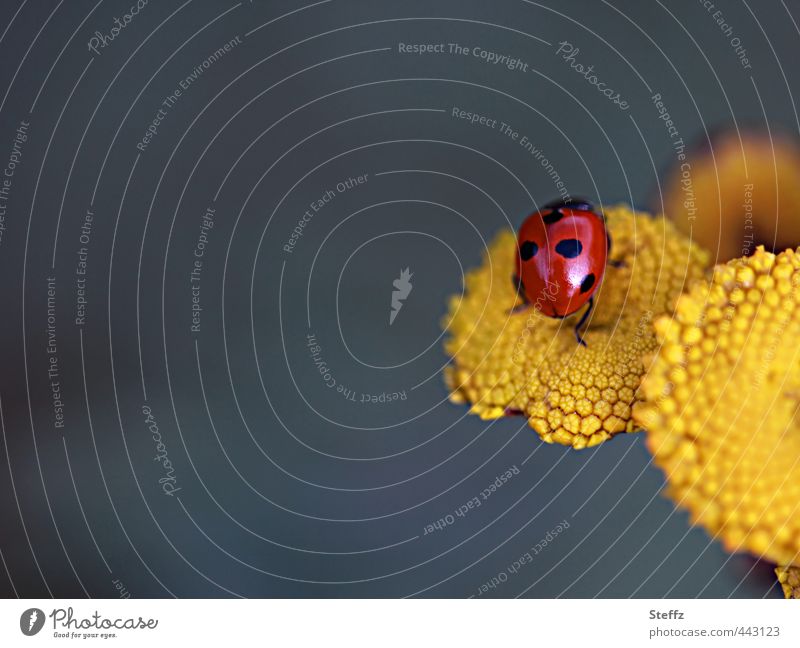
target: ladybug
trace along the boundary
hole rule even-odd
[[[594,302],[593,297],[604,276],[611,242],[603,218],[588,201],[576,198],[548,203],[544,208],[528,216],[520,228],[518,235],[518,255],[513,280],[526,307],[531,305],[546,316],[564,318],[577,312],[588,303],[588,307],[575,328],[577,343],[586,346],[579,331],[590,315]]]

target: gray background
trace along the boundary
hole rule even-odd
[[[20,120],[30,121],[21,163],[15,170],[0,252],[3,291],[0,468],[0,592],[6,596],[117,597],[116,581],[132,596],[477,597],[484,582],[504,580],[481,597],[779,596],[770,566],[727,554],[660,495],[664,477],[652,465],[640,435],[630,435],[581,453],[542,444],[519,418],[486,423],[445,401],[440,323],[448,296],[461,287],[462,270],[479,264],[486,239],[558,192],[538,160],[500,132],[451,117],[454,105],[508,123],[543,151],[573,195],[646,205],[675,156],[649,96],[660,91],[686,143],[733,124],[796,132],[798,3],[726,1],[716,3],[749,54],[753,70],[743,69],[726,36],[700,2],[348,1],[292,2],[151,2],[97,55],[86,48],[94,31],[108,32],[133,2],[5,2],[0,45],[0,163],[5,167]],[[529,72],[509,70],[470,56],[400,54],[397,43],[457,43],[522,58]],[[56,277],[56,340],[66,427],[54,428],[47,350],[47,277]],[[165,97],[215,50],[238,35],[242,42],[204,71],[167,113],[146,151],[136,148]],[[190,275],[203,212],[213,202],[216,212],[201,276],[201,332],[192,333]],[[81,223],[91,204],[95,217],[88,254],[86,323],[75,326],[75,272]],[[323,381],[305,345],[313,332],[335,382],[359,394],[406,391],[406,399],[384,404],[351,402]],[[368,182],[336,196],[310,221],[291,255],[281,249],[310,202],[343,179],[368,173]],[[581,48],[577,58],[631,104],[621,111],[554,53],[564,39]],[[520,471],[480,507],[433,534],[423,530],[474,497],[513,465]],[[165,475],[142,410],[146,404],[155,416],[180,491],[166,496],[158,480]],[[414,287],[393,325],[388,325],[392,281],[409,266]],[[563,520],[570,525],[514,575],[507,569]]]

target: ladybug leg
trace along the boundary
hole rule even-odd
[[[512,281],[517,291],[517,293],[522,302],[522,303],[516,306],[510,310],[509,314],[516,314],[527,309],[529,305],[528,301],[525,295],[524,288],[521,279],[516,274],[512,274]]]
[[[614,260],[608,258],[608,264],[616,268],[624,267],[625,265],[624,261]],[[612,240],[609,233],[607,231],[607,254],[609,258],[610,256],[612,245]]]
[[[587,346],[581,334],[580,330],[587,320],[593,308],[593,297],[588,300],[588,307],[575,327],[574,330],[577,342],[583,346]]]

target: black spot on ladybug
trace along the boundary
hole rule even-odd
[[[555,247],[556,252],[565,258],[575,258],[581,254],[583,247],[582,243],[576,239],[562,239]]]
[[[552,224],[559,221],[565,215],[557,209],[554,209],[548,214],[542,217],[543,222],[547,225]]]
[[[520,256],[523,261],[527,261],[537,254],[538,250],[538,245],[534,242],[528,241],[524,241],[520,247]]]
[[[591,289],[595,282],[595,274],[588,274],[583,280],[580,287],[580,293],[586,293]]]

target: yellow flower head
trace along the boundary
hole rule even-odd
[[[668,479],[668,495],[690,511],[693,520],[721,539],[728,551],[746,550],[784,565],[796,562],[800,548],[800,432],[796,418],[800,395],[800,255],[790,250],[776,256],[759,248],[752,257],[737,259],[715,268],[711,281],[697,283],[677,301],[674,318],[664,317],[654,322],[660,346],[641,388],[647,402],[636,408],[635,418],[647,431],[647,444]]]
[[[482,266],[466,274],[464,294],[452,297],[444,325],[451,334],[444,347],[454,361],[444,374],[455,402],[470,402],[472,412],[488,419],[521,412],[544,441],[582,448],[600,443],[617,433],[634,431],[631,409],[639,397],[638,390],[644,371],[643,356],[657,348],[651,320],[671,310],[671,306],[687,282],[700,277],[706,268],[707,255],[678,233],[671,222],[619,206],[603,210],[612,240],[611,259],[615,263],[606,269],[605,277],[595,296],[596,307],[583,337],[587,346],[578,346],[572,329],[580,313],[566,320],[547,318],[532,307],[512,313],[521,303],[512,280],[517,252],[516,237],[512,231],[502,231],[490,246]]]
[[[663,181],[664,193],[657,201],[657,206],[675,222],[678,228],[714,255],[720,264],[732,258],[751,255],[760,243],[768,250],[782,250],[796,245],[800,240],[800,220],[794,216],[800,212],[800,184],[796,181],[800,170],[800,146],[791,138],[766,132],[742,130],[735,128],[713,134],[711,140],[698,143],[691,152],[691,170],[677,165]]]
[[[794,566],[782,566],[775,569],[776,574],[781,585],[785,598],[790,599],[800,599],[800,567]]]

